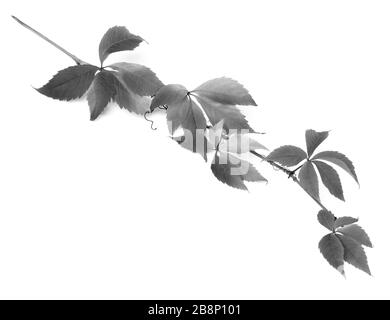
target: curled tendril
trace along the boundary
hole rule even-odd
[[[154,127],[154,121],[147,118],[147,115],[152,113],[149,111],[148,111],[144,113],[144,116],[145,120],[151,123],[151,128],[152,130],[156,130],[158,129]]]
[[[152,111],[148,111],[144,113],[144,116],[145,120],[151,123],[151,129],[153,130],[157,130],[156,126],[155,128],[154,125],[154,121],[150,119],[147,118],[148,113],[149,114],[152,114],[154,110]],[[157,107],[162,110],[167,110],[168,108],[168,106],[166,105],[162,106]]]

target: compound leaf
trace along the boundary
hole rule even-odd
[[[335,169],[334,169],[329,165],[323,162],[319,161],[314,161],[315,164],[320,174],[321,178],[322,181],[332,195],[343,201],[345,201],[343,193],[342,185],[338,174]]]
[[[251,105],[256,106],[255,102],[247,90],[240,83],[235,80],[226,77],[222,77],[208,81],[198,87],[192,92],[201,97],[207,98],[215,102],[227,105]]]
[[[359,243],[365,246],[372,248],[372,244],[369,237],[365,231],[359,226],[355,224],[352,224],[347,226],[337,229],[337,233],[338,232],[353,239]]]
[[[153,71],[146,67],[138,64],[122,62],[110,65],[111,68],[117,71],[119,77],[126,85],[131,91],[140,96],[151,96],[155,95],[158,90],[163,86],[163,83],[161,82]]]
[[[337,165],[343,169],[353,177],[358,184],[359,184],[359,182],[352,161],[347,158],[344,154],[334,151],[326,151],[316,154],[313,158],[313,160],[325,160]]]
[[[283,146],[278,148],[273,151],[267,156],[267,160],[276,162],[284,166],[291,167],[297,165],[305,159],[307,158],[306,152],[304,151],[300,148],[295,146],[287,145],[288,146]]]
[[[344,260],[350,264],[363,271],[370,275],[371,275],[366,255],[364,250],[362,246],[358,242],[351,238],[343,235],[337,234],[337,236],[340,240],[344,248]]]
[[[313,153],[320,144],[328,137],[329,133],[328,131],[322,132],[317,132],[314,130],[307,130],[306,133],[306,141],[308,157],[310,158]]]
[[[128,50],[132,50],[139,46],[139,44],[144,40],[140,37],[132,34],[128,31],[126,27],[120,26],[116,26],[109,29],[105,34],[101,40],[99,47],[99,55],[102,65],[104,61],[111,53]]]
[[[317,199],[319,199],[319,187],[317,174],[313,165],[311,161],[307,161],[300,170],[299,173],[299,180],[304,189],[310,194]]]
[[[320,210],[317,216],[319,223],[326,228],[331,231],[335,230],[334,229],[334,224],[336,219],[334,215],[329,211],[325,210]]]
[[[319,243],[319,247],[320,251],[324,257],[329,263],[332,266],[336,269],[344,276],[344,249],[342,244],[335,234],[332,233],[325,236],[321,239]]]
[[[52,98],[60,100],[65,100],[67,101],[79,98],[84,95],[90,86],[98,69],[96,66],[90,65],[79,65],[77,66],[72,66],[60,71],[46,84],[42,87],[36,90],[40,93]]]

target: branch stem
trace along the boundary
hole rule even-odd
[[[252,149],[251,153],[262,160],[265,161],[275,168],[283,172],[296,183],[298,184],[303,191],[311,197],[313,201],[314,201],[324,210],[329,211],[320,201],[320,200],[315,197],[308,192],[303,186],[295,175],[296,171],[297,170],[292,171],[284,167],[273,161],[267,160],[267,158],[253,150]]]
[[[11,16],[11,17],[24,27],[31,31],[37,35],[41,38],[48,42],[55,47],[74,60],[77,65],[81,65],[88,64],[82,60],[73,54],[72,54],[62,47],[53,41],[48,38],[44,35],[31,27],[16,17],[15,16]]]

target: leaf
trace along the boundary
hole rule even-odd
[[[128,31],[126,27],[120,26],[116,26],[111,28],[106,32],[101,41],[99,47],[99,56],[102,65],[104,61],[111,53],[128,50],[132,50],[139,46],[139,44],[144,40],[140,37],[132,34]]]
[[[155,95],[158,90],[163,86],[163,83],[161,82],[153,71],[146,67],[138,64],[122,62],[121,63],[117,63],[109,66],[114,70],[118,71],[118,79],[119,77],[131,91],[140,96],[150,96]]]
[[[99,116],[110,101],[114,97],[116,92],[114,84],[116,80],[115,76],[110,72],[106,71],[102,71],[97,74],[88,92],[87,97],[88,102],[90,109],[90,120],[93,121]]]
[[[367,234],[361,227],[355,224],[352,224],[347,226],[337,229],[337,233],[338,232],[353,239],[359,243],[363,245],[371,248],[373,247],[368,235]]]
[[[252,150],[262,149],[267,150],[267,148],[261,144],[244,134],[233,134],[228,136],[228,139],[222,139],[219,146],[219,150],[221,151],[235,153],[239,154],[243,153],[247,153],[251,151]]]
[[[313,160],[319,160],[317,159],[328,161],[339,166],[352,176],[359,185],[359,182],[353,164],[344,154],[334,151],[325,151],[317,154],[313,157]]]
[[[365,252],[363,248],[360,244],[350,237],[338,234],[337,236],[340,240],[344,248],[344,260],[350,264],[363,271],[370,275],[371,275],[367,259]]]
[[[307,161],[300,170],[299,175],[299,180],[304,189],[310,194],[317,199],[319,199],[319,187],[317,174],[311,161]]]
[[[226,104],[219,103],[204,97],[197,96],[196,98],[199,103],[202,107],[206,114],[211,124],[214,125],[224,119],[224,129],[229,132],[231,130],[247,131],[249,133],[253,133],[254,131],[249,125],[245,117],[235,106]]]
[[[324,257],[329,263],[329,264],[335,268],[344,276],[344,249],[342,244],[335,234],[332,233],[325,236],[321,239],[319,243],[319,247],[320,251]]]
[[[336,229],[340,227],[352,224],[358,222],[358,219],[350,217],[339,217],[335,222],[334,228]]]
[[[159,89],[152,101],[150,108],[152,112],[157,107],[166,105],[179,104],[183,102],[186,96],[187,98],[188,94],[188,91],[184,86],[176,84],[168,84],[170,85],[166,85]]]
[[[65,100],[67,101],[79,98],[83,96],[90,86],[98,69],[96,66],[88,65],[79,65],[77,66],[72,66],[60,71],[46,84],[42,87],[36,90],[40,93],[49,97],[60,100]]]
[[[238,158],[226,153],[220,152],[221,153],[216,152],[213,162],[211,166],[211,170],[218,180],[232,187],[243,190],[248,190],[243,181],[257,182],[255,181],[267,181],[254,167],[253,165],[246,161]]]
[[[319,223],[326,228],[331,231],[335,230],[334,229],[335,217],[330,211],[324,210],[320,210],[317,216]]]
[[[335,169],[332,168],[332,167],[325,163],[320,161],[314,161],[315,164],[320,174],[322,181],[332,195],[343,201],[345,201],[343,193],[342,185],[338,174]]]
[[[251,105],[256,106],[255,102],[249,93],[240,83],[235,80],[228,78],[223,77],[207,81],[198,87],[192,92],[201,97],[206,98],[218,103],[228,105]]]
[[[291,167],[297,165],[305,159],[307,158],[306,152],[301,149],[301,148],[289,145],[285,146],[283,146],[278,148],[273,151],[267,156],[267,160],[276,162],[284,166]]]
[[[307,130],[306,133],[306,141],[308,157],[310,158],[318,146],[328,137],[329,133],[328,131],[322,132],[317,132],[313,130]]]
[[[116,73],[113,73],[118,80],[114,82],[115,90],[115,94],[114,99],[117,104],[122,108],[124,108],[131,112],[134,112],[138,114],[143,114],[149,110],[150,104],[150,98],[146,97],[142,97],[136,94],[131,90],[123,83],[123,79],[119,77]]]

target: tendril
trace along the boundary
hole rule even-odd
[[[144,113],[144,119],[149,122],[151,123],[151,129],[155,131],[156,130],[158,129],[154,127],[154,121],[147,118],[147,115],[152,113],[149,111],[148,111]]]

